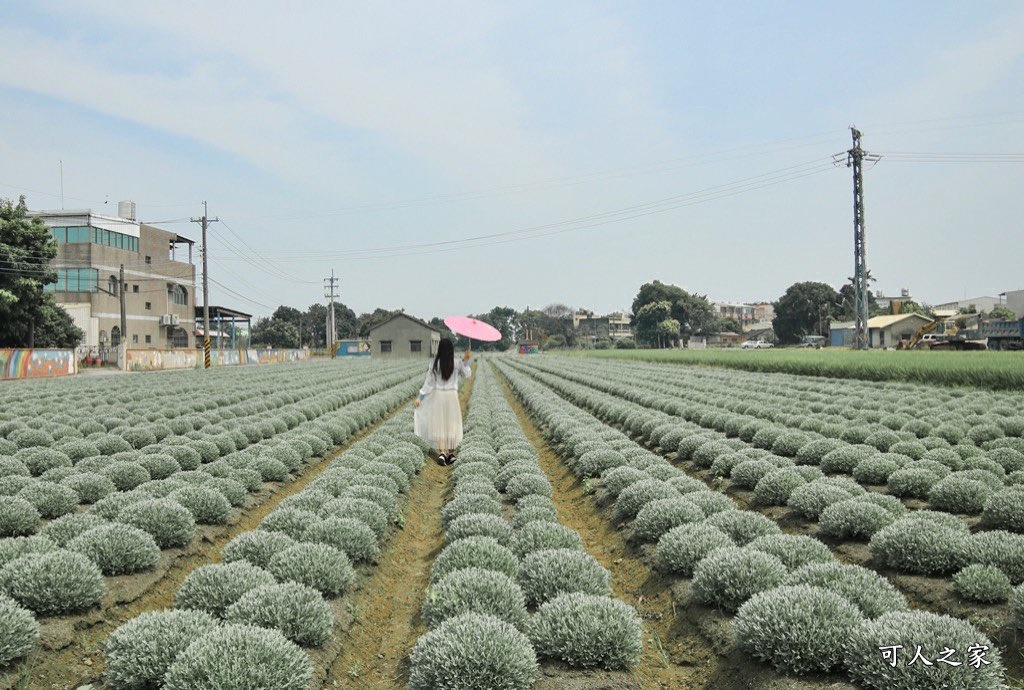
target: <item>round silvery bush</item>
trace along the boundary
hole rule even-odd
[[[288,468],[279,460],[267,455],[262,455],[255,458],[251,464],[251,469],[259,472],[264,482],[284,482],[288,475]]]
[[[97,473],[84,472],[71,475],[61,480],[61,484],[73,490],[77,495],[80,503],[87,504],[94,503],[117,490],[113,482],[109,478]]]
[[[878,453],[875,448],[863,445],[845,445],[827,453],[823,456],[819,465],[822,471],[828,474],[851,474],[860,461]]]
[[[836,502],[823,509],[818,517],[821,534],[825,537],[838,540],[851,539],[869,539],[877,532],[893,523],[897,518],[884,508],[861,498],[854,498]]]
[[[78,494],[71,488],[57,484],[39,481],[26,486],[18,492],[17,496],[31,503],[43,518],[53,519],[73,512],[79,503]]]
[[[147,532],[129,525],[117,523],[110,523],[89,529],[68,543],[67,549],[85,555],[97,565],[105,575],[120,575],[132,573],[150,568],[158,561],[160,550],[153,538]]]
[[[736,545],[743,546],[759,537],[772,534],[779,534],[781,530],[777,523],[761,514],[750,511],[733,510],[717,513],[707,518],[705,524],[715,527],[727,534]]]
[[[690,577],[696,565],[710,553],[716,549],[735,545],[732,539],[723,531],[706,523],[695,523],[680,526],[672,529],[665,533],[658,542],[656,556],[659,569],[665,572]]]
[[[339,596],[355,580],[355,573],[350,561],[344,552],[325,544],[315,543],[299,543],[273,556],[268,565],[268,571],[281,581],[293,581],[314,588],[329,597]]]
[[[420,637],[411,653],[409,686],[411,690],[434,690],[438,688],[463,688],[467,690],[525,690],[532,687],[538,676],[536,656],[529,639],[512,625],[492,616],[468,613],[450,618],[433,630]],[[472,640],[474,644],[466,644],[466,640]]]
[[[918,441],[903,440],[896,443],[889,447],[888,452],[904,455],[916,460],[922,459],[929,449],[926,446]]]
[[[114,688],[139,688],[159,686],[175,658],[198,638],[217,627],[217,621],[206,612],[166,610],[146,612],[130,620],[119,627],[109,636],[104,646],[106,673],[105,682]]]
[[[317,590],[295,582],[284,583],[257,587],[248,591],[236,602],[227,608],[224,617],[228,623],[249,624],[276,630],[293,642],[302,646],[320,646],[329,638],[334,622],[334,617],[330,607]]]
[[[558,522],[557,511],[553,506],[549,507],[534,506],[518,509],[512,520],[512,528],[518,529],[531,522],[535,521]]]
[[[613,496],[617,496],[621,491],[631,484],[642,480],[649,479],[649,475],[639,469],[629,466],[620,466],[608,470],[602,473],[601,478],[605,487]]]
[[[164,686],[167,690],[200,690],[210,688],[221,690],[248,690],[254,688],[273,688],[277,690],[306,690],[312,678],[312,665],[305,652],[279,632],[248,625],[231,624],[212,630],[196,640],[178,655],[166,674]]]
[[[40,615],[57,615],[85,609],[99,603],[105,589],[102,573],[96,565],[82,554],[65,550],[58,550],[48,553],[28,555],[11,561],[0,570],[0,589],[20,604]]]
[[[778,469],[775,464],[766,459],[760,458],[746,460],[734,466],[730,476],[732,483],[741,488],[750,489],[754,489],[759,481],[769,473]]]
[[[889,580],[872,570],[856,565],[838,563],[834,562],[811,563],[796,570],[787,577],[786,584],[793,585],[807,585],[828,590],[842,596],[858,608],[864,617],[873,619],[886,613],[907,610],[908,606],[904,597]]]
[[[884,567],[911,574],[936,575],[952,572],[966,564],[968,557],[968,537],[967,532],[913,517],[899,519],[875,533],[870,539],[870,548],[873,559]]]
[[[195,532],[196,523],[190,511],[184,506],[174,500],[164,499],[151,499],[133,503],[123,508],[117,517],[117,521],[144,531],[152,537],[159,548],[164,549],[184,546],[190,542]]]
[[[11,496],[0,496],[0,537],[7,537],[29,535],[36,531],[41,517],[39,512],[32,503],[23,498]]]
[[[1005,573],[1014,585],[1024,582],[1024,535],[1007,532],[1003,530],[987,530],[971,535],[969,539],[968,554],[969,562],[997,567]]]
[[[69,514],[48,523],[40,530],[40,534],[50,539],[58,546],[63,548],[74,538],[93,528],[106,524],[106,520],[101,517],[90,512]]]
[[[49,553],[58,550],[59,545],[46,536],[40,535],[7,538],[0,540],[0,568],[12,561],[28,555]]]
[[[236,561],[228,563],[201,566],[190,573],[181,584],[175,598],[174,606],[178,609],[188,609],[205,611],[217,617],[222,617],[227,608],[238,600],[244,594],[255,587],[275,584],[274,576],[269,572],[244,561]]]
[[[659,499],[646,504],[638,513],[633,525],[633,533],[640,540],[646,542],[657,542],[665,532],[680,525],[699,521],[704,518],[704,512],[699,508],[686,496],[677,498]]]
[[[811,563],[832,562],[836,559],[830,550],[821,542],[814,538],[802,535],[780,534],[770,534],[755,539],[748,544],[749,548],[773,555],[780,559],[790,571]]]
[[[631,606],[610,597],[579,593],[571,593],[561,595],[541,605],[530,622],[529,636],[539,656],[558,659],[574,667],[616,669],[630,668],[638,662],[642,647],[643,630],[639,615]]]
[[[728,496],[714,491],[706,490],[708,491],[696,491],[684,495],[684,498],[692,503],[702,511],[706,517],[722,512],[736,510],[737,506]]]
[[[534,494],[548,497],[552,496],[552,488],[550,483],[546,477],[538,474],[520,474],[509,480],[505,487],[505,491],[512,499],[517,500],[524,496]]]
[[[222,555],[223,562],[228,563],[239,561],[245,561],[260,568],[266,569],[274,555],[292,546],[297,542],[283,532],[255,530],[237,535],[225,546]]]
[[[625,457],[620,453],[614,450],[608,449],[598,449],[584,453],[577,459],[576,464],[577,473],[583,477],[595,477],[600,475],[607,470],[625,465]]]
[[[374,502],[365,499],[346,497],[331,500],[324,504],[319,513],[320,518],[335,517],[352,518],[360,520],[365,523],[372,529],[379,540],[383,537],[387,530],[389,521],[384,509]]]
[[[869,485],[882,485],[886,484],[890,476],[902,466],[889,454],[881,453],[866,458],[857,463],[852,472],[853,477],[858,483]]]
[[[527,621],[526,600],[520,586],[505,574],[496,571],[470,567],[451,572],[429,588],[422,610],[423,619],[432,629],[450,618],[467,613],[485,614],[494,616],[520,629],[524,629]]]
[[[534,551],[523,558],[516,577],[529,605],[537,605],[563,594],[573,592],[610,596],[610,573],[600,565],[594,557],[584,551],[572,549],[551,549]]]
[[[778,558],[770,554],[743,547],[724,547],[712,551],[694,567],[692,590],[698,601],[734,612],[752,595],[781,585],[787,576],[786,568]]]
[[[1013,487],[1002,490],[991,495],[986,502],[981,517],[982,526],[992,529],[1001,529],[1024,534],[1024,488],[1018,487]]]
[[[825,480],[809,482],[796,487],[790,494],[786,504],[798,514],[809,519],[817,519],[822,511],[828,506],[850,498],[850,494],[843,488],[830,484]]]
[[[524,510],[530,508],[542,508],[555,510],[554,505],[550,497],[546,497],[538,495],[529,495],[519,499],[516,503],[517,510]]]
[[[202,524],[222,524],[226,523],[231,506],[228,500],[218,491],[202,486],[193,486],[175,490],[168,495],[168,499],[181,504],[191,512],[197,523]]]
[[[962,569],[953,576],[954,588],[959,595],[966,599],[986,603],[997,603],[1006,601],[1012,593],[1013,589],[1010,581],[1006,574],[995,566],[987,565],[973,564]]]
[[[982,512],[986,502],[993,494],[993,490],[980,481],[969,479],[955,475],[950,475],[935,484],[928,495],[929,507],[936,510],[959,514],[977,514]]]
[[[7,665],[10,661],[25,655],[32,650],[38,638],[38,624],[31,612],[21,607],[13,600],[0,594],[0,667]]]
[[[888,477],[887,488],[892,496],[926,499],[934,486],[941,479],[934,472],[920,467],[908,466],[895,471]]]
[[[503,573],[513,579],[518,569],[519,561],[513,552],[490,537],[468,537],[446,546],[435,560],[431,570],[431,580],[435,583],[450,573],[464,568],[475,567],[492,570]]]
[[[453,492],[453,497],[458,497],[466,495],[483,495],[496,500],[500,500],[500,492],[495,488],[493,484],[481,479],[471,479],[463,481],[455,485]]]
[[[222,494],[228,501],[231,506],[241,506],[243,503],[248,493],[245,487],[240,483],[232,479],[225,477],[216,477],[204,484],[202,488],[215,490]]]
[[[780,587],[755,594],[739,608],[733,625],[738,645],[751,656],[768,663],[782,673],[801,674],[811,672],[827,672],[841,665],[843,651],[849,639],[850,631],[863,621],[860,611],[843,597],[830,591],[805,585]]]
[[[266,516],[260,523],[257,530],[272,532],[280,532],[296,540],[302,539],[310,525],[314,524],[320,519],[317,514],[310,511],[288,506],[283,507],[279,505],[276,509]],[[379,510],[378,506],[372,504]]]
[[[664,480],[666,484],[672,487],[680,494],[688,497],[692,494],[709,492],[708,486],[700,480],[686,475],[677,475]]]
[[[137,460],[138,464],[145,468],[152,479],[164,479],[183,469],[179,463],[173,456],[165,454],[144,454]]]
[[[472,495],[455,498],[443,507],[441,511],[441,524],[446,531],[449,525],[461,516],[472,514],[488,514],[500,517],[501,511],[500,502],[488,497],[477,495]]]
[[[28,469],[33,476],[39,476],[51,469],[58,467],[70,467],[73,463],[70,457],[64,452],[50,448],[35,447],[22,451],[16,456]]]
[[[110,479],[120,491],[129,491],[152,479],[145,467],[134,461],[122,461],[118,460],[109,464],[100,470],[102,474]]]
[[[773,470],[762,477],[755,486],[755,496],[758,503],[765,506],[784,505],[793,491],[807,481],[796,468],[781,468]]]
[[[500,491],[504,491],[509,481],[520,474],[530,474],[543,475],[543,471],[535,462],[529,461],[518,461],[502,468],[497,474],[493,485]]]
[[[990,459],[996,462],[1003,468],[1005,472],[1010,473],[1017,471],[1024,470],[1024,452],[1006,447],[1001,448],[994,448],[988,451],[986,455]]]
[[[844,648],[844,664],[848,674],[859,686],[873,690],[896,690],[934,687],[937,673],[941,671],[942,687],[959,690],[997,690],[1002,688],[1003,667],[999,649],[971,624],[964,620],[922,611],[887,613],[874,621],[866,621],[852,630],[850,643]],[[919,646],[924,657],[935,662],[946,649],[957,650],[952,659],[963,664],[955,667],[944,663],[940,669],[919,663],[907,664]],[[966,663],[967,649],[976,645],[987,646],[985,659],[991,663],[976,669]],[[899,646],[896,666],[883,659],[879,646]]]
[[[495,538],[499,543],[506,544],[512,536],[512,529],[506,521],[497,515],[489,514],[472,513],[463,515],[451,522],[445,534],[446,542],[451,543],[470,536],[485,536]],[[529,509],[533,510],[539,510],[545,514],[549,514],[542,509]],[[528,511],[519,511],[518,515]]]
[[[543,549],[583,549],[582,541],[578,534],[569,528],[557,523],[542,521],[533,521],[516,530],[512,535],[508,543],[509,547],[520,559],[528,554]]]
[[[381,476],[365,477],[356,476],[351,481],[351,485],[342,492],[341,497],[348,498],[361,498],[375,503],[383,509],[389,521],[394,520],[398,515],[397,502],[397,490],[390,488],[384,488],[384,482],[390,481]],[[374,483],[371,487],[370,482]]]
[[[365,561],[373,562],[379,557],[380,551],[375,533],[363,522],[353,518],[340,518],[332,517],[312,523],[308,526],[304,534],[304,540],[326,544],[340,550],[346,554],[352,562]]]
[[[646,479],[631,484],[620,492],[615,504],[615,517],[620,520],[626,520],[633,519],[642,507],[654,500],[679,497],[679,493],[675,488],[663,481],[654,479]]]

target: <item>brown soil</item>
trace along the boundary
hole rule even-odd
[[[98,609],[79,615],[40,619],[40,645],[20,664],[0,675],[0,688],[67,689],[89,684],[94,688],[100,688],[104,667],[103,646],[107,637],[120,625],[144,612],[171,607],[181,582],[197,567],[219,561],[222,548],[238,534],[251,530],[285,498],[301,491],[351,445],[372,432],[384,419],[356,435],[318,461],[300,468],[285,484],[268,483],[258,492],[250,495],[243,506],[233,510],[226,525],[200,526],[189,545],[182,548],[164,550],[155,568],[145,573],[106,578],[107,592]]]
[[[410,487],[404,527],[385,545],[374,573],[363,581],[351,599],[352,625],[342,633],[335,632],[343,650],[328,670],[324,684],[324,688],[398,688],[407,686],[409,655],[418,638],[427,631],[420,615],[421,606],[429,584],[430,566],[445,543],[439,516],[450,487],[450,467],[441,467],[429,458],[427,464]],[[464,417],[473,381],[472,376],[460,393]]]

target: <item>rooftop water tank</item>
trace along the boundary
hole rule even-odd
[[[118,206],[118,216],[121,218],[134,221],[136,220],[136,206],[135,201],[125,200],[123,201],[119,201]]]

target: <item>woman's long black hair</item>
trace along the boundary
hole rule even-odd
[[[441,374],[442,379],[446,381],[450,378],[454,370],[454,346],[452,342],[449,338],[442,338],[439,343],[438,350],[433,365],[433,372]]]

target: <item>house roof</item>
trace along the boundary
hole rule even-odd
[[[907,313],[896,315],[886,315],[869,318],[868,323],[868,328],[886,328],[899,322],[909,318],[916,317],[927,322],[931,322],[931,319],[921,314],[915,313]]]
[[[368,335],[373,334],[371,333],[398,318],[401,317],[411,320],[420,325],[434,332],[441,333],[441,330],[420,319],[403,312],[399,312],[386,320],[376,325],[369,329]]]

